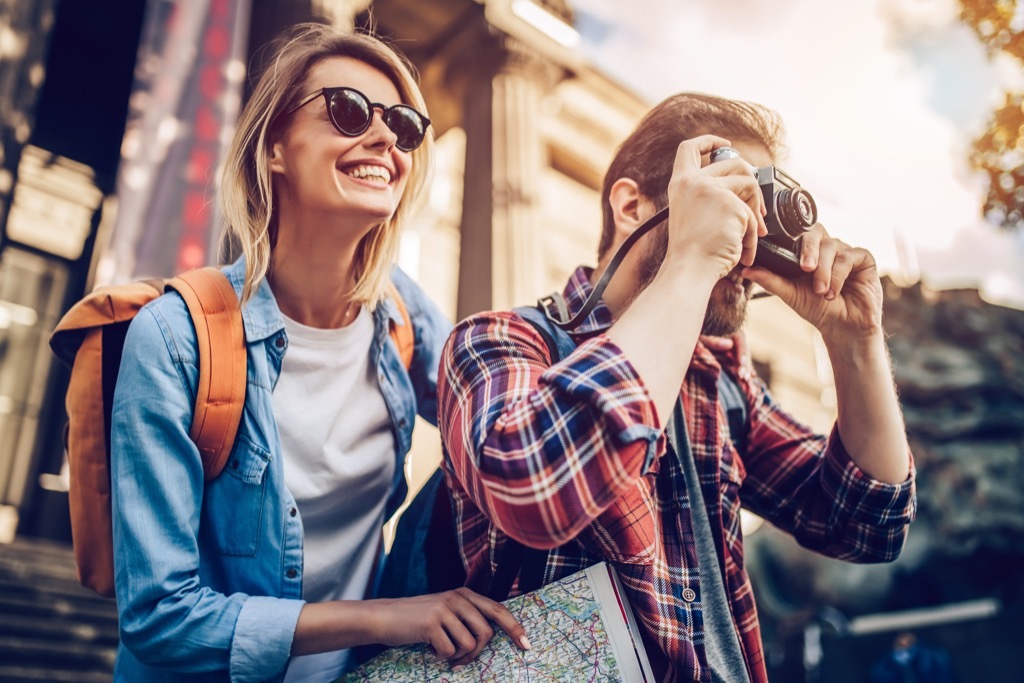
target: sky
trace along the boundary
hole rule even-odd
[[[985,187],[965,163],[972,139],[982,132],[992,108],[1002,103],[1004,89],[1024,84],[1023,69],[1009,58],[991,60],[971,30],[958,22],[956,0],[652,0],[572,0],[575,24],[582,36],[581,49],[597,67],[653,103],[673,93],[691,90],[758,102],[779,111],[787,127],[787,153],[780,165],[816,198],[821,222],[833,236],[873,252],[882,270],[909,283],[920,278],[932,288],[972,287],[992,302],[1024,309],[1024,236],[992,228],[980,217]]]

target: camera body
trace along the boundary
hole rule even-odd
[[[787,174],[773,166],[757,167],[754,172],[762,193],[767,212],[764,218],[768,232],[766,236],[759,238],[754,264],[791,279],[804,273],[799,265],[800,237],[817,223],[817,208],[812,196]],[[740,156],[732,147],[722,147],[713,151],[710,156],[711,163]]]

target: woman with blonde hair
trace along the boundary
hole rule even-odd
[[[122,632],[114,679],[130,681],[186,681],[329,680],[354,665],[352,646],[425,642],[455,666],[475,657],[493,633],[492,620],[520,647],[528,647],[522,627],[502,606],[467,589],[411,598],[371,601],[382,565],[381,528],[406,496],[403,468],[416,413],[436,424],[437,361],[451,325],[408,277],[394,267],[401,227],[428,177],[433,141],[422,98],[407,63],[378,39],[311,23],[295,27],[276,43],[272,58],[242,114],[220,175],[220,198],[229,236],[242,256],[223,270],[241,297],[249,366],[244,413],[227,466],[220,476],[204,484],[202,461],[189,433],[198,376],[196,336],[182,298],[170,292],[146,306],[132,322],[127,336],[113,406],[111,444],[116,590]],[[416,342],[408,369],[389,337],[389,326],[405,324],[393,292],[405,304]]]

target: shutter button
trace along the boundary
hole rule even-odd
[[[690,588],[685,588],[682,592],[682,596],[683,600],[689,603],[693,602],[696,598],[696,592]]]

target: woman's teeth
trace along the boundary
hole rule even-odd
[[[381,182],[385,184],[389,183],[391,179],[391,174],[385,167],[374,165],[360,165],[346,170],[345,173],[355,178],[372,180]]]

